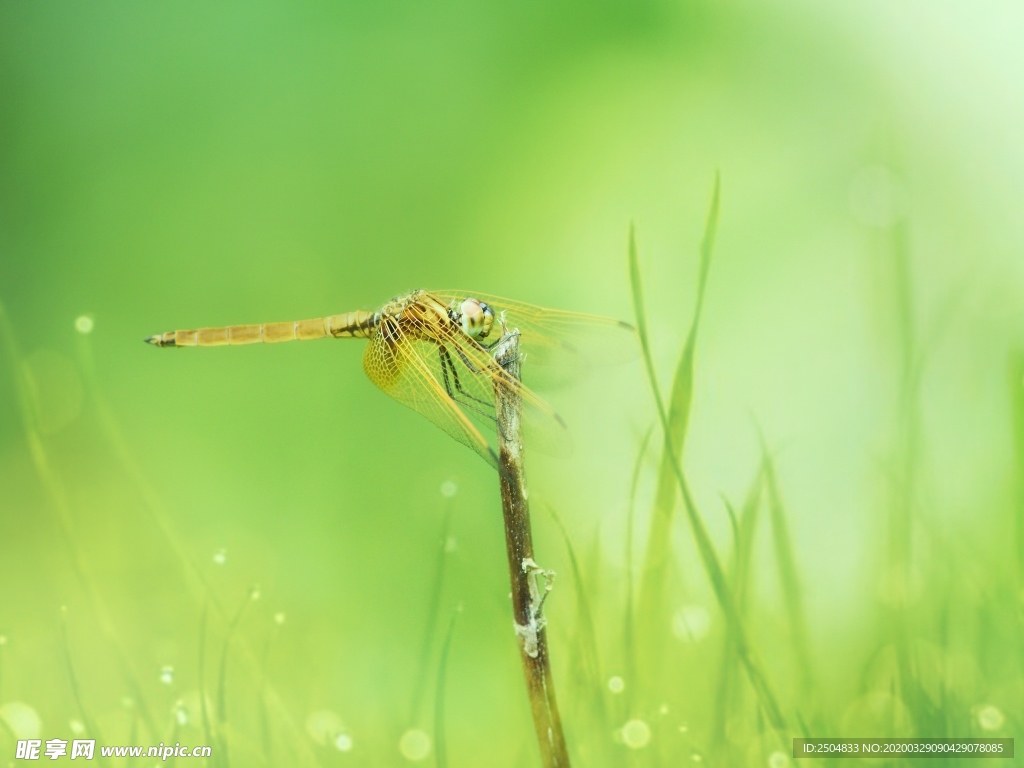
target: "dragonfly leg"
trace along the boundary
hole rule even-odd
[[[440,344],[438,346],[445,383],[449,396],[453,399],[457,400],[448,382],[449,370],[456,390],[465,397],[475,401],[489,408],[492,407],[492,403],[477,397],[463,389],[456,369],[450,354],[446,347]],[[472,366],[462,353],[459,352],[460,357],[472,373],[479,373],[480,371]]]
[[[469,371],[472,373],[477,374],[481,372],[478,368],[474,366],[464,353],[460,350],[456,348],[456,352]],[[444,355],[448,356],[449,363],[451,363],[450,354],[445,347],[441,346]]]
[[[442,352],[442,365],[444,365],[444,358],[447,358],[447,363],[451,370],[459,391],[480,403],[486,402],[470,395],[462,390],[450,354],[443,345],[438,345]],[[477,374],[481,372],[480,369],[476,368],[461,350],[456,349],[457,354],[470,372]],[[496,418],[489,416],[495,423],[499,432],[503,439],[507,439],[501,428]],[[508,377],[503,377],[503,388],[508,385]],[[486,403],[489,409],[491,407],[490,403]],[[499,364],[504,372],[505,368]],[[511,332],[518,334],[518,331]],[[506,334],[503,338],[507,338]]]
[[[493,404],[477,397],[466,391],[462,386],[451,356],[446,347],[438,345],[439,355],[444,383],[447,393],[452,400],[495,423],[497,430],[502,431],[495,416],[488,411],[493,408]],[[455,392],[459,393],[462,397],[484,406],[486,410],[456,396]],[[454,382],[454,390],[451,386]]]
[[[452,400],[456,400],[449,379],[449,363],[446,359],[446,352],[443,346],[438,345],[438,349],[444,384],[447,394]]]
[[[455,350],[464,364],[471,373],[477,374],[481,373],[481,369],[477,368],[467,357],[461,350],[457,349]],[[506,335],[490,346],[484,345],[484,348],[489,349],[509,337]],[[505,370],[501,363],[498,364]],[[519,333],[517,331],[513,333]]]

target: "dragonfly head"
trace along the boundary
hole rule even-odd
[[[459,320],[462,330],[470,337],[476,339],[486,338],[492,327],[494,320],[494,310],[487,304],[472,297],[463,301],[459,307]]]

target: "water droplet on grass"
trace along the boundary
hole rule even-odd
[[[187,723],[201,724],[204,710],[203,706],[205,698],[205,709],[208,714],[215,712],[213,701],[209,695],[201,695],[198,690],[190,690],[182,694],[176,705],[177,709],[176,718],[180,721],[183,717]]]
[[[623,678],[619,676],[612,676],[608,682],[608,687],[611,692],[617,694],[624,691],[625,685]]]
[[[161,668],[160,681],[166,685],[170,685],[173,684],[174,674],[174,670],[173,666],[167,665]]]
[[[217,565],[224,565],[226,562],[226,548],[220,548],[213,556],[213,562]]]
[[[769,757],[767,763],[769,768],[788,768],[791,764],[790,758],[783,751],[774,751]]]
[[[81,315],[76,318],[74,323],[76,331],[82,334],[87,334],[91,333],[94,327],[94,322],[92,317],[88,315]]]
[[[286,616],[284,612],[277,612],[274,616],[274,621],[277,625],[281,626],[285,622]]]
[[[458,493],[458,485],[453,480],[447,480],[441,484],[440,489],[441,495],[446,498],[452,498]]]

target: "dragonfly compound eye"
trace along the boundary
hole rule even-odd
[[[490,332],[494,318],[493,310],[487,304],[474,299],[468,299],[463,301],[460,307],[461,326],[463,331],[472,338],[485,338]]]

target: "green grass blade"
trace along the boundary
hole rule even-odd
[[[636,642],[636,625],[634,587],[634,566],[633,557],[636,499],[641,471],[654,428],[653,424],[645,434],[641,442],[631,479],[624,556],[626,579],[625,591],[624,648],[628,685],[626,691],[628,711],[632,711],[638,679]]]
[[[228,746],[227,729],[228,714],[227,709],[227,671],[231,645],[236,631],[242,619],[249,604],[255,600],[258,592],[254,590],[245,599],[237,610],[227,628],[222,646],[218,675],[216,716],[217,714],[217,729],[220,738],[221,756],[222,764],[226,767],[230,765]]]
[[[214,764],[220,765],[222,759],[217,738],[213,728],[213,723],[209,709],[206,685],[205,681],[207,633],[209,612],[208,607],[204,606],[200,619],[199,630],[199,643],[197,664],[198,682],[200,702],[201,718],[205,743],[210,745],[217,750],[214,756]]]
[[[96,740],[102,742],[103,737],[94,718],[84,704],[81,688],[79,684],[72,657],[71,649],[67,626],[67,615],[66,608],[61,608],[61,632],[69,681],[75,703],[80,713],[87,732]],[[96,756],[102,765],[109,765],[109,761],[99,754]]]
[[[1019,351],[1012,359],[1010,365],[1010,401],[1012,405],[1013,433],[1015,448],[1015,499],[1013,516],[1014,546],[1014,557],[1018,590],[1024,589],[1024,351]]]
[[[764,473],[772,531],[774,556],[797,663],[802,699],[814,689],[814,668],[810,647],[804,599],[784,505],[779,487],[774,461],[762,436],[761,441]]]
[[[635,314],[645,366],[662,428],[666,452],[671,458],[673,473],[684,501],[684,506],[704,570],[727,621],[735,624],[737,649],[749,679],[772,726],[778,730],[786,730],[786,722],[773,690],[750,644],[718,556],[691,493],[678,459],[678,454],[673,443],[668,416],[657,380],[649,344],[635,235],[635,231],[631,227],[629,243],[629,269]]]
[[[225,621],[230,621],[229,611],[218,597],[210,582],[175,530],[170,514],[136,459],[135,454],[122,432],[110,404],[104,395],[96,369],[89,337],[80,335],[78,347],[79,362],[105,438],[125,473],[138,490],[144,502],[142,506],[159,530],[179,564],[195,603],[207,613],[211,607],[216,616]],[[284,728],[290,744],[302,752],[305,764],[320,765],[319,760],[272,682],[268,680],[263,691],[278,724]],[[240,637],[236,646],[241,649],[243,658],[250,668],[261,674],[256,652]],[[0,322],[3,309],[0,305]]]
[[[737,554],[732,576],[733,590],[739,610],[745,612],[749,596],[752,574],[754,542],[761,505],[761,500],[764,484],[764,470],[760,469],[749,490],[739,516],[739,533]]]
[[[434,721],[436,768],[448,768],[447,747],[444,724],[445,686],[448,660],[457,618],[461,610],[461,605],[453,611],[441,650],[435,695]]]
[[[751,483],[738,517],[730,504],[726,501],[731,517],[735,520],[736,538],[735,556],[730,576],[731,586],[738,610],[745,616],[753,556],[753,547],[764,484],[764,469],[762,464]],[[727,623],[723,641],[723,645],[711,732],[716,752],[720,752],[725,744],[726,719],[733,702],[734,672],[736,665],[736,639],[734,625]]]
[[[112,450],[126,476],[134,484],[144,503],[142,507],[159,531],[175,556],[197,605],[211,604],[216,614],[225,620],[229,619],[228,611],[219,600],[203,570],[189,553],[173,526],[170,516],[156,491],[145,475],[136,458],[136,454],[123,435],[111,406],[103,392],[96,367],[89,336],[78,334],[77,355],[91,403],[95,409],[104,438]]]
[[[430,655],[434,642],[436,632],[444,581],[444,576],[449,555],[447,549],[448,538],[450,534],[454,505],[449,502],[444,516],[430,600],[421,648],[419,670],[410,707],[409,722],[415,724],[419,723],[421,704],[426,687]]]
[[[69,555],[69,560],[78,582],[86,594],[90,608],[106,641],[113,647],[123,680],[137,702],[147,728],[153,739],[159,739],[159,730],[144,698],[138,676],[132,666],[128,652],[118,632],[110,611],[95,578],[90,564],[80,543],[69,494],[49,454],[38,425],[35,381],[22,354],[12,325],[0,301],[0,345],[6,347],[14,378],[23,430],[35,471],[50,500],[50,508],[54,512],[56,525]]]
[[[6,639],[5,637],[0,640],[0,701],[4,701],[3,690],[4,674]],[[2,718],[0,718],[0,723],[3,723]]]
[[[81,716],[87,732],[102,741],[102,736],[89,710],[85,705],[75,669],[71,651],[70,640],[68,636],[66,608],[62,607],[61,612],[61,635],[69,683],[75,703]]]
[[[669,428],[676,453],[681,459],[684,451],[691,411],[694,383],[694,364],[698,334],[717,232],[720,207],[720,175],[716,174],[711,201],[700,246],[700,259],[695,306],[688,334],[674,375],[669,406]],[[675,481],[671,455],[665,450],[660,467],[639,600],[640,613],[647,625],[659,621],[663,610],[662,603],[672,538],[670,532],[678,492]],[[646,326],[641,333],[641,339],[646,338]]]
[[[272,730],[269,709],[267,705],[270,685],[268,673],[271,653],[280,630],[281,624],[276,618],[272,626],[264,648],[260,668],[259,713],[264,757],[269,764],[274,764]]]
[[[907,595],[913,568],[914,509],[919,459],[920,425],[920,384],[922,367],[919,363],[915,316],[915,309],[907,226],[905,222],[893,227],[891,249],[897,317],[896,326],[901,366],[898,443],[895,450],[896,484],[894,497],[889,506],[888,555],[888,577],[895,592],[890,600],[887,621],[895,647],[901,694],[909,709],[914,722],[920,733],[927,732],[933,712],[917,672],[919,666],[916,659],[915,641],[918,630]]]
[[[891,568],[905,576],[911,560],[912,510],[917,458],[919,380],[915,339],[914,311],[906,228],[901,225],[894,229],[892,247],[892,259],[895,275],[897,310],[897,327],[902,368],[899,397],[900,409],[900,442],[897,449],[898,484],[895,503],[890,507],[889,555]]]
[[[577,645],[580,651],[580,660],[582,664],[584,677],[590,681],[588,698],[598,703],[598,715],[603,725],[607,726],[607,712],[601,690],[602,677],[596,627],[590,603],[587,597],[583,572],[567,530],[553,507],[544,505],[556,524],[565,544],[573,574],[578,610],[581,641]]]

